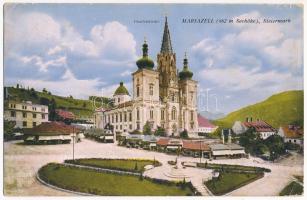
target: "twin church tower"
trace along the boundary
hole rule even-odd
[[[157,68],[155,69],[153,60],[148,56],[148,45],[145,40],[142,48],[143,55],[136,63],[138,69],[132,74],[133,78],[133,96],[131,96],[122,82],[113,95],[114,101],[114,108],[103,111],[100,115],[101,120],[96,126],[102,128],[109,123],[114,126],[114,131],[118,133],[130,132],[136,130],[142,131],[144,125],[148,121],[153,131],[159,127],[164,128],[168,136],[178,136],[181,131],[187,130],[190,136],[197,133],[198,128],[197,113],[197,82],[192,79],[193,74],[189,69],[186,54],[183,63],[183,68],[179,73],[176,66],[176,55],[173,50],[167,18],[166,16],[161,49],[157,56]]]

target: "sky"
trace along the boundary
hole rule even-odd
[[[32,87],[39,91],[45,88],[54,94],[86,99],[91,95],[111,97],[122,80],[132,95],[132,73],[137,70],[136,61],[142,54],[142,46],[145,36],[149,47],[149,56],[156,62],[157,55],[160,51],[165,18],[167,14],[173,49],[176,54],[177,69],[182,70],[184,53],[187,52],[190,68],[194,74],[193,79],[198,81],[199,100],[198,105],[199,112],[207,109],[207,93],[209,111],[227,113],[248,105],[261,101],[272,95],[283,91],[303,89],[303,11],[302,7],[291,5],[259,5],[188,4],[72,4],[10,4],[6,3],[4,9],[4,86],[12,86],[18,83],[26,87]],[[265,19],[290,19],[290,23],[182,23],[183,19],[191,18],[228,19],[242,19],[257,19],[261,22]],[[158,23],[135,23],[141,20],[152,20]]]

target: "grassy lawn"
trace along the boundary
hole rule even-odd
[[[222,174],[221,172],[219,177],[205,182],[205,184],[212,193],[216,195],[222,195],[245,185],[263,176],[263,174],[257,173],[228,173],[223,172]]]
[[[40,178],[47,182],[48,182],[59,187],[75,191],[107,196],[181,196],[192,195],[193,193],[190,187],[186,187],[182,188],[175,183],[171,182],[167,183],[157,183],[152,180],[146,179],[141,180],[138,176],[127,175],[123,175],[111,173],[107,173],[97,172],[93,170],[85,169],[80,169],[76,167],[72,167],[64,166],[63,164],[49,163],[41,168],[39,171]]]
[[[222,170],[220,169],[231,171],[238,171],[236,170],[251,172],[270,172],[271,170],[269,169],[257,167],[248,166],[236,165],[218,164],[210,163],[204,164],[206,163],[197,163],[197,167],[211,169]]]
[[[303,186],[295,181],[293,181],[285,187],[280,193],[280,196],[298,195],[301,195],[303,192]]]
[[[153,165],[155,161],[155,166],[159,166],[162,164],[157,161],[151,160],[131,159],[104,159],[94,158],[90,158],[88,159],[77,159],[75,160],[75,164],[85,165],[89,166],[105,168],[110,169],[114,169],[126,171],[137,172],[143,172],[146,165]],[[67,161],[71,163],[71,160]]]

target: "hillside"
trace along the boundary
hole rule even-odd
[[[94,114],[93,113],[94,110],[92,101],[90,100],[75,99],[72,97],[65,97],[54,95],[47,91],[46,90],[42,92],[36,91],[32,88],[32,89],[17,88],[11,87],[7,87],[8,89],[8,93],[11,99],[18,101],[32,101],[33,103],[40,104],[48,105],[48,101],[51,101],[51,99],[54,99],[56,103],[56,107],[60,109],[65,109],[74,113],[78,118],[83,118],[90,117]],[[101,99],[98,99],[100,100],[96,102],[97,107],[101,105]],[[106,103],[108,100],[107,98],[103,98]]]
[[[303,118],[304,120],[303,113],[303,102],[304,104],[303,97],[303,93],[302,89],[297,91],[288,91],[273,95],[264,101],[260,102],[256,104],[245,107],[229,114],[225,117],[214,121],[214,125],[215,124],[222,128],[228,128],[232,127],[233,123],[236,121],[245,121],[247,117],[251,117],[255,120],[258,119],[263,120],[267,122],[273,126],[273,127],[278,128],[283,125],[294,123],[303,126]]]

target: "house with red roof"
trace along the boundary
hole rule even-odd
[[[282,126],[279,128],[278,135],[280,135],[284,140],[284,142],[287,142],[297,144],[303,147],[304,143],[303,138],[304,135],[303,128],[302,128],[298,126],[293,125],[289,125],[287,126]]]
[[[62,122],[53,121],[49,122],[44,122],[41,124],[37,126],[32,128],[24,129],[24,140],[26,143],[45,144],[51,144],[70,143],[72,139],[75,139],[75,142],[80,141],[83,136],[80,129],[70,125],[67,125]]]
[[[56,109],[56,113],[61,120],[71,120],[75,119],[75,116],[72,112],[60,109]]]
[[[209,120],[202,116],[203,115],[198,114],[198,133],[212,133],[219,127],[214,125],[209,121]]]
[[[276,129],[266,122],[262,120],[257,119],[256,121],[253,121],[252,118],[246,118],[248,119],[244,122],[236,121],[233,126],[232,129],[235,134],[241,134],[245,132],[249,129],[253,128],[255,131],[255,132],[260,134],[260,138],[265,139],[277,133]]]

